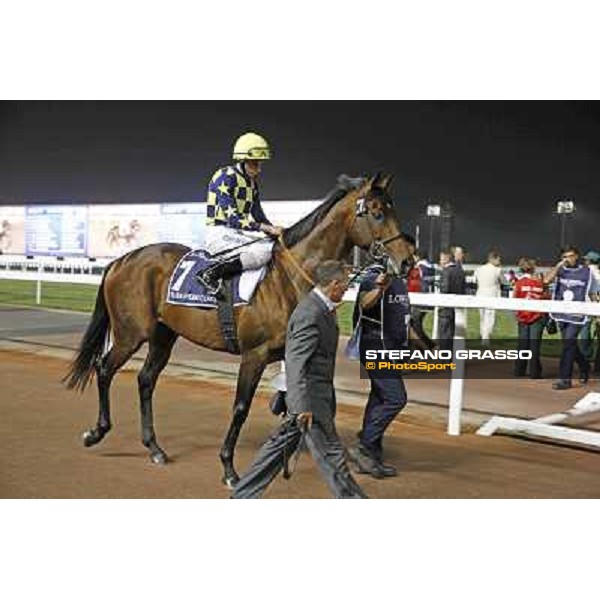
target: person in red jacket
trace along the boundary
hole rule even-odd
[[[421,270],[419,266],[420,258],[417,250],[413,255],[413,261],[412,266],[408,272],[406,281],[407,289],[409,293],[415,292],[420,293],[424,292],[423,286],[423,282]],[[426,312],[422,307],[415,305],[411,305],[410,312],[412,320],[413,326],[417,328],[418,335],[422,337],[423,331],[423,323]]]
[[[515,363],[515,376],[522,377],[526,374],[528,361],[530,365],[530,378],[539,379],[542,375],[542,368],[540,358],[540,348],[546,317],[544,313],[528,311],[518,311],[516,315],[518,326],[518,350],[531,350],[533,356],[529,361],[517,359]],[[536,265],[534,259],[521,258],[518,263],[522,276],[515,280],[513,296],[517,298],[532,299],[543,299],[545,295],[543,279],[535,275]]]
[[[407,286],[408,292],[422,292],[422,282],[421,273],[419,267],[415,264],[419,259],[418,255],[415,254],[415,263],[413,267],[409,270],[407,278]]]

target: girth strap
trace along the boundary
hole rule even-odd
[[[238,355],[241,353],[237,336],[237,330],[233,306],[233,282],[231,278],[227,278],[222,281],[220,290],[217,294],[217,310],[223,338],[225,343],[226,349],[229,353]]]

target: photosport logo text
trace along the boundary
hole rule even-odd
[[[532,350],[498,349],[470,349],[444,350],[374,349],[364,349],[361,363],[370,375],[383,376],[397,374],[416,374],[420,373],[435,374],[451,373],[457,369],[459,361],[479,362],[498,361],[505,361],[528,360],[532,358]],[[488,377],[494,376],[489,372]]]

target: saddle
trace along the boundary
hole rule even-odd
[[[217,309],[222,332],[227,351],[233,354],[240,354],[233,307],[247,305],[250,301],[258,285],[264,276],[267,268],[246,271],[231,278],[224,279],[219,294],[215,294],[203,286],[196,278],[196,273],[209,267],[216,261],[204,249],[190,251],[181,258],[172,273],[167,290],[167,303],[203,309]]]

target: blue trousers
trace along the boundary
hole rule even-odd
[[[517,359],[515,363],[515,376],[524,376],[526,372],[528,363],[529,363],[530,377],[535,378],[541,377],[542,367],[540,358],[542,337],[545,324],[545,318],[540,318],[530,324],[518,323],[518,350],[532,350],[532,359],[528,360]]]
[[[382,444],[385,431],[389,425],[405,406],[407,402],[407,396],[403,378],[399,375],[391,379],[378,378],[367,371],[370,379],[371,388],[363,419],[362,430],[359,435],[361,444],[376,457],[381,460],[383,451]]]
[[[563,344],[560,361],[559,372],[560,379],[566,382],[570,382],[572,378],[573,366],[575,362],[578,364],[580,374],[587,373],[589,366],[579,347],[577,340],[582,325],[564,322],[560,322],[559,325],[561,333]]]

